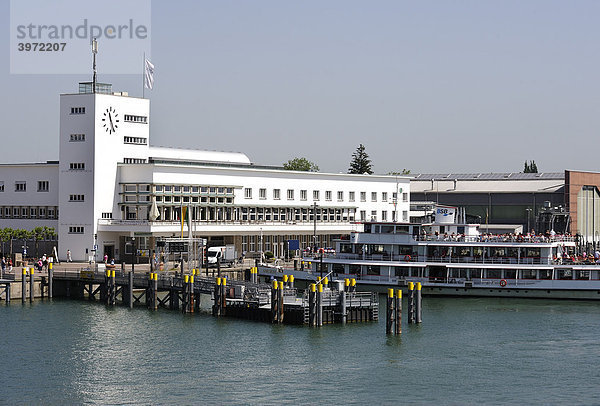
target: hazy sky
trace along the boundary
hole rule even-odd
[[[152,49],[148,51],[155,66],[155,90],[145,92],[151,99],[151,143],[157,145],[244,152],[257,164],[278,164],[303,155],[328,172],[347,172],[352,152],[362,142],[373,162],[376,174],[407,168],[415,172],[467,172],[522,171],[524,160],[534,159],[540,171],[560,171],[566,168],[600,170],[600,147],[597,135],[600,122],[600,48],[600,1],[351,1],[347,0],[307,1],[157,1],[152,2]],[[0,115],[3,162],[40,161],[58,158],[59,93],[77,92],[77,83],[91,77],[83,75],[10,75],[9,70],[9,0],[0,0],[0,30],[6,39],[0,42],[1,65],[0,72]],[[102,58],[111,58],[100,45],[99,80],[113,83],[113,88],[141,96],[141,75],[102,75]]]

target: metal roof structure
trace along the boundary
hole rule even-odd
[[[564,172],[530,173],[516,173],[512,172],[510,173],[445,173],[423,174],[416,174],[410,179],[416,181],[433,180],[437,180],[441,181],[446,180],[450,181],[457,180],[461,181],[470,180],[468,181],[479,180],[485,181],[492,180],[560,180],[564,181]]]

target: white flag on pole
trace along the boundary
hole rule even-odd
[[[145,59],[145,67],[144,84],[145,88],[152,89],[153,89],[153,85],[154,65],[147,59]]]

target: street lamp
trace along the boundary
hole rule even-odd
[[[313,231],[313,252],[316,252],[317,248],[317,238],[316,234],[317,218],[317,208],[318,206],[316,202],[313,205],[313,226],[314,224]]]

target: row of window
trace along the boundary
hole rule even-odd
[[[146,124],[147,122],[147,117],[145,116],[141,116],[124,114],[124,121],[129,122],[139,123],[143,123]]]
[[[85,199],[83,194],[72,194],[70,195],[69,196],[69,201],[72,202],[83,202]]]
[[[82,226],[69,226],[69,234],[83,234],[84,232],[84,227]]]
[[[261,235],[242,236],[242,252],[272,251],[275,255],[283,255],[286,249],[286,244],[288,240],[298,240],[300,245],[300,249],[305,249],[314,245],[315,243],[319,246],[324,247],[333,246],[333,240],[340,237],[339,236],[333,235],[318,235],[314,236],[312,235],[264,235],[261,239]]]
[[[272,189],[272,198],[275,200],[281,200],[281,189]],[[253,195],[253,188],[244,188],[244,197],[247,199],[251,199]],[[321,190],[312,190],[312,197],[314,201],[319,201],[321,196]],[[259,188],[259,199],[267,199],[267,188]],[[295,200],[295,189],[287,189],[287,200]],[[333,195],[333,191],[325,191],[324,201],[332,201]],[[308,200],[308,190],[300,190],[300,200]],[[354,202],[356,198],[356,195],[354,191],[348,191],[348,202]],[[345,195],[345,191],[337,191],[337,201],[344,201]],[[378,192],[371,192],[371,202],[378,202]],[[381,202],[388,202],[388,192],[381,192]],[[367,198],[367,192],[360,192],[360,202],[366,202]],[[402,202],[408,202],[408,193],[402,193]],[[397,192],[392,192],[392,202],[397,201]]]
[[[27,182],[25,181],[15,181],[14,188],[15,192],[26,192],[27,190]],[[48,192],[49,190],[49,181],[38,181],[37,184],[38,186],[37,191],[40,192]],[[4,181],[0,181],[0,192],[4,192],[5,190]]]
[[[58,207],[54,206],[49,207],[45,206],[5,206],[0,208],[0,218],[9,219],[58,219]]]
[[[252,207],[229,207],[191,206],[189,212],[193,221],[270,222],[313,222],[314,216],[313,209],[307,208]],[[316,221],[321,222],[342,222],[355,221],[355,209],[347,208],[317,208],[316,213]],[[149,219],[149,206],[142,206],[124,205],[120,207],[123,212],[123,218],[130,219]],[[181,217],[181,206],[158,205],[159,214],[158,221],[179,221]]]
[[[143,145],[147,145],[147,138],[141,137],[133,137],[125,136],[124,139],[124,143],[127,144]]]
[[[123,158],[123,163],[128,164],[142,164],[147,162],[147,160],[146,159],[136,158]]]
[[[396,210],[391,212],[391,219],[388,215],[389,211],[381,211],[381,218],[377,217],[378,212],[375,210],[371,211],[369,217],[367,217],[367,212],[363,210],[359,214],[359,219],[361,222],[368,221],[401,221],[405,222],[408,221],[408,211],[402,211],[402,219],[398,219]]]
[[[167,185],[134,184],[122,184],[122,192],[126,194],[131,193],[150,193],[152,190],[159,195],[164,194],[186,194],[190,193],[195,194],[207,194],[214,195],[233,196],[234,192],[234,188],[230,187],[221,187],[213,186],[215,187],[201,186]]]
[[[71,107],[71,114],[85,114],[85,107]]]
[[[234,188],[228,187],[219,187],[197,186],[189,186],[167,185],[155,185],[155,193],[193,193],[225,195],[233,195],[234,191]]]
[[[81,163],[82,162],[78,163],[70,163],[69,165],[69,169],[72,170],[85,170],[85,163]]]

